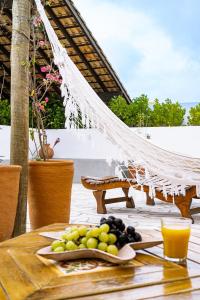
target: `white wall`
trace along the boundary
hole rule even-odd
[[[80,129],[77,135],[77,131],[71,131],[63,129],[57,130],[47,130],[49,144],[50,142],[51,146],[58,137],[62,140],[55,148],[55,158],[94,159],[105,159],[107,151],[112,152],[117,151],[116,147],[106,140],[100,133],[93,129],[89,130]],[[189,127],[186,126],[182,127],[163,127],[135,129],[140,134],[144,136],[148,133],[150,133],[152,142],[166,149],[173,151],[198,157],[200,157],[200,127]],[[0,156],[4,156],[3,159],[9,159],[10,137],[10,126],[0,126]],[[29,146],[34,149],[32,141]]]

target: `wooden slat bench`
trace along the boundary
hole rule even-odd
[[[130,183],[129,183],[127,179],[121,179],[117,177],[113,176],[109,176],[101,178],[93,177],[81,177],[81,181],[84,187],[88,189],[93,190],[93,194],[96,200],[97,204],[97,213],[104,214],[108,213],[107,212],[106,208],[106,204],[110,204],[120,202],[126,202],[126,207],[129,208],[135,208],[135,206],[133,198],[128,196],[130,185],[131,182],[131,184],[135,184],[135,179],[130,179]],[[105,198],[107,189],[108,190],[116,189],[117,188],[121,188],[125,196],[124,197],[112,198],[107,199]]]
[[[97,204],[97,213],[103,214],[107,214],[106,205],[108,204],[126,201],[126,207],[131,208],[135,208],[135,204],[133,198],[128,196],[129,191],[130,187],[142,191],[146,193],[146,205],[155,205],[154,199],[149,195],[149,185],[142,185],[138,184],[135,178],[121,178],[113,176],[109,176],[101,178],[93,177],[81,177],[81,181],[83,186],[89,190],[93,190],[93,194],[96,200]],[[192,215],[195,214],[200,213],[200,207],[193,208],[191,209],[192,198],[196,198],[196,186],[189,186],[186,190],[185,196],[181,195],[170,195],[164,196],[162,192],[162,187],[156,189],[155,198],[169,203],[173,203],[177,206],[181,213],[182,217],[191,218],[193,221]],[[106,190],[118,189],[116,188],[121,188],[125,195],[124,197],[106,199]]]

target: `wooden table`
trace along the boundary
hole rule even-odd
[[[147,299],[200,299],[200,229],[194,229],[191,238],[188,263],[186,267],[167,262],[162,259],[162,246],[156,247],[138,253],[134,261],[125,266],[117,266],[101,261],[90,260],[70,262],[58,265],[51,261],[40,257],[34,254],[39,248],[50,245],[50,240],[39,235],[39,231],[57,231],[65,229],[65,224],[55,224],[2,243],[0,245],[0,300],[20,300],[24,299],[31,300],[79,299],[84,300],[110,300],[118,299],[122,300]],[[155,230],[153,234],[158,236],[159,232]]]

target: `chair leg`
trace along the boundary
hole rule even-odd
[[[122,188],[123,191],[125,196],[126,206],[128,208],[135,208],[135,204],[133,198],[128,196],[129,190],[129,188]]]
[[[192,220],[194,224],[194,221],[191,214],[190,210],[191,202],[192,204],[192,199],[189,199],[185,197],[181,196],[180,196],[176,198],[175,199],[175,205],[177,206],[181,213],[182,217],[193,219]]]
[[[154,199],[150,197],[148,191],[146,194],[146,205],[153,206],[155,205],[155,203]]]
[[[93,191],[93,194],[96,200],[97,206],[97,213],[102,214],[106,214],[107,212],[105,204],[105,199],[106,191]]]

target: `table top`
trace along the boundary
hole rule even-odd
[[[0,244],[0,300],[41,300],[74,299],[86,300],[129,299],[150,299],[154,298],[159,299],[200,299],[200,229],[193,229],[190,241],[188,260],[186,266],[182,266],[166,261],[162,259],[162,245],[138,252],[135,259],[126,265],[120,266],[113,265],[109,263],[92,259],[58,263],[43,258],[35,254],[37,250],[50,244],[51,240],[39,235],[40,232],[49,231],[62,231],[66,226],[66,224],[54,224],[26,234],[14,239],[4,242]],[[160,234],[158,230],[147,231],[151,235],[157,238]]]

